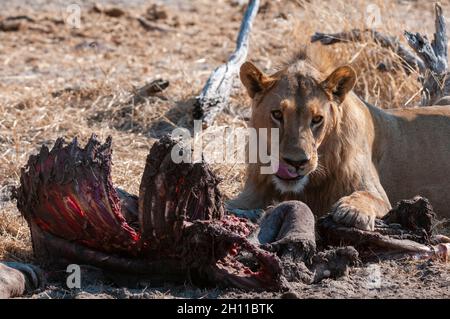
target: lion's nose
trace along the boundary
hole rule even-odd
[[[295,160],[287,158],[283,158],[284,161],[290,165],[298,169],[298,168],[302,168],[310,161],[310,157],[305,157],[299,160]]]

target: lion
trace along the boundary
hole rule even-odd
[[[434,106],[417,108],[381,109],[362,101],[352,90],[357,80],[356,71],[348,64],[332,70],[332,59],[327,59],[325,54],[314,52],[305,48],[291,61],[274,74],[268,76],[250,62],[245,62],[240,68],[240,78],[252,100],[252,113],[249,125],[255,129],[266,128],[279,128],[279,154],[270,154],[278,158],[278,169],[272,174],[260,174],[261,162],[248,164],[244,189],[237,198],[228,202],[228,207],[249,210],[264,208],[274,202],[288,200],[300,200],[307,204],[318,217],[331,212],[334,221],[342,225],[373,231],[375,219],[383,217],[391,208],[391,203],[418,195],[428,197],[439,216],[450,217],[450,106]],[[269,133],[267,144],[272,142]]]

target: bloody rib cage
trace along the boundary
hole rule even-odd
[[[210,284],[248,289],[281,289],[284,285],[280,261],[276,256],[250,243],[246,237],[253,231],[253,226],[243,219],[224,214],[221,195],[217,187],[219,182],[206,163],[174,163],[171,159],[171,151],[176,141],[167,136],[154,144],[148,156],[140,187],[139,198],[124,191],[113,187],[111,179],[111,137],[102,145],[93,134],[84,148],[80,148],[76,139],[66,146],[63,139],[58,139],[51,151],[44,145],[37,156],[30,156],[27,166],[21,171],[21,185],[15,192],[18,208],[27,221],[31,230],[34,254],[41,264],[86,263],[109,270],[168,281],[192,279],[197,284]]]

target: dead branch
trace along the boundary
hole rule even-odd
[[[204,125],[208,126],[212,124],[217,115],[221,112],[228,102],[232,87],[233,81],[238,72],[240,67],[245,60],[248,52],[249,42],[249,37],[253,21],[258,11],[260,0],[250,0],[242,22],[236,43],[236,49],[227,62],[213,71],[206,84],[197,98],[193,110],[193,118],[202,120]]]
[[[407,31],[404,33],[409,45],[413,48],[417,55],[423,60],[426,67],[426,72],[422,72],[423,76],[422,85],[423,83],[422,100],[422,106],[439,104],[440,99],[450,95],[450,84],[448,80],[448,59],[446,27],[445,19],[442,13],[442,8],[437,2],[435,5],[435,32],[431,44],[426,36],[416,33],[414,34]],[[448,104],[446,102],[442,104]]]
[[[311,42],[315,42],[319,41],[324,45],[329,45],[341,42],[360,42],[364,40],[364,35],[367,34],[371,37],[381,46],[391,50],[401,57],[404,63],[406,73],[410,73],[410,68],[418,68],[421,75],[419,79],[422,84],[422,95],[421,106],[438,105],[450,105],[450,82],[448,74],[448,56],[446,28],[446,23],[443,15],[441,6],[437,2],[435,5],[435,32],[431,44],[427,37],[418,33],[404,32],[405,37],[409,45],[415,51],[412,52],[400,43],[398,38],[390,36],[384,35],[374,30],[367,29],[362,31],[355,29],[349,32],[343,32],[331,34],[317,32],[311,37]]]
[[[10,32],[19,31],[23,26],[24,25],[20,22],[22,21],[11,20],[11,21],[6,20],[4,21],[0,21],[0,31],[5,32]]]
[[[162,24],[147,20],[146,18],[142,17],[138,17],[137,19],[141,26],[147,31],[157,31],[166,33],[167,32],[173,32],[176,31],[172,28],[168,26]]]
[[[136,92],[129,102],[130,104],[131,102],[134,106],[142,102],[147,98],[151,96],[154,96],[155,94],[163,92],[169,85],[169,81],[162,79],[156,79],[146,84],[142,87],[136,90]]]
[[[311,42],[315,42],[320,41],[321,44],[326,45],[330,45],[343,42],[362,42],[369,37],[382,47],[389,49],[396,53],[403,61],[405,70],[409,74],[413,68],[414,69],[418,68],[422,73],[425,69],[425,66],[422,60],[416,57],[415,54],[402,44],[397,37],[385,35],[375,30],[369,29],[364,30],[354,29],[348,32],[343,32],[330,34],[317,32],[311,37]]]

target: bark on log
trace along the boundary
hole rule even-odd
[[[216,117],[224,108],[228,102],[234,80],[247,56],[249,44],[249,37],[253,21],[258,11],[260,0],[250,0],[247,7],[240,29],[236,43],[236,49],[229,59],[228,62],[214,70],[200,94],[196,99],[193,110],[193,119],[202,120],[205,126],[210,126],[214,121]]]

